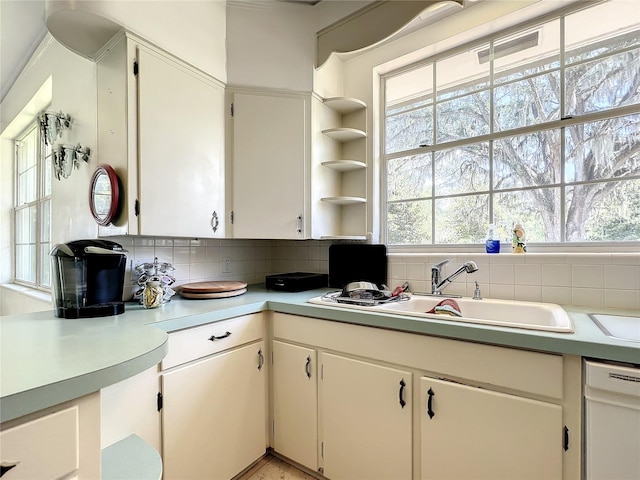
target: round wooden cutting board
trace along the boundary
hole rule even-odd
[[[224,292],[195,293],[181,291],[179,296],[189,299],[202,299],[225,298],[240,295],[246,292],[248,290],[245,288]]]
[[[193,293],[197,294],[218,293],[230,292],[242,289],[246,289],[247,285],[247,282],[231,281],[204,281],[181,285],[180,289],[181,293]]]

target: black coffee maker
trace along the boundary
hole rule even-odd
[[[117,243],[106,240],[79,240],[63,244],[58,244],[51,251],[53,281],[55,301],[55,316],[65,318],[79,318],[100,317],[124,313],[123,291],[126,261],[126,251]]]

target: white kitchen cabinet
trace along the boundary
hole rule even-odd
[[[322,377],[320,391],[321,398],[322,460],[324,475],[332,480],[369,479],[388,479],[399,480],[412,478],[412,405],[411,398],[412,376],[410,372],[327,353],[321,353]]]
[[[162,410],[163,459],[165,480],[208,479],[230,479],[264,455],[267,447],[266,432],[266,390],[265,347],[263,341],[234,349],[163,372],[161,376],[163,405]]]
[[[272,446],[280,454],[312,470],[318,469],[317,394],[317,352],[312,349],[274,340],[272,348],[272,354],[273,442]]]
[[[420,380],[421,396],[420,414],[421,452],[421,478],[425,480],[468,479],[563,479],[562,416],[561,406],[439,379],[424,377]]]
[[[101,162],[113,166],[123,183],[124,196],[121,214],[111,225],[98,228],[101,236],[131,234],[165,236],[174,236],[177,232],[184,237],[225,237],[224,85],[163,51],[127,33],[109,42],[97,56],[98,114],[98,155]]]
[[[366,117],[366,104],[359,99],[342,97],[321,98],[314,95],[312,103],[312,231],[312,238],[329,239],[367,239],[367,204]]]
[[[544,353],[367,327],[279,313],[273,313],[273,341],[295,343],[318,351],[320,370],[318,413],[321,448],[320,466],[327,478],[411,478],[458,479],[517,478],[572,479],[581,477],[581,362],[579,357]],[[405,383],[402,396],[407,405],[400,409],[400,380]],[[422,379],[413,394],[412,378]],[[434,415],[429,417],[429,405]]]
[[[231,106],[230,129],[232,133],[232,226],[234,238],[286,239],[309,239],[308,199],[309,117],[309,95],[304,95],[250,91],[232,91],[231,96]]]
[[[100,478],[100,403],[99,394],[95,393],[3,424],[0,428],[0,462],[3,467],[3,480],[44,479],[74,478],[79,480]]]

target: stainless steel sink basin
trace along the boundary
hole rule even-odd
[[[333,306],[337,308],[352,308],[410,316],[444,321],[463,322],[487,325],[564,333],[573,333],[574,329],[573,323],[564,309],[557,304],[491,299],[474,300],[470,298],[456,298],[461,317],[442,314],[426,313],[435,307],[438,303],[447,298],[446,296],[423,296],[411,295],[408,300],[395,302],[374,306],[358,306],[338,304],[325,301],[319,296],[308,302]]]
[[[640,342],[640,317],[603,314],[592,314],[589,315],[596,325],[602,330],[604,334],[611,337],[629,341]]]

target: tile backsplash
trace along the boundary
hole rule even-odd
[[[442,271],[446,277],[466,261],[474,260],[480,269],[472,274],[462,274],[445,289],[447,293],[472,296],[477,281],[484,297],[547,302],[569,305],[640,309],[640,253],[528,253],[520,255],[510,254],[400,254],[390,253],[388,257],[388,286],[393,287],[408,281],[412,291],[430,291],[431,265],[446,259],[451,260]],[[263,283],[266,275],[298,271],[328,273],[328,252],[331,241],[239,240],[198,240],[144,237],[117,237],[112,239],[129,251],[129,266],[157,259],[162,262],[170,262],[175,268],[176,284],[209,280],[233,280],[244,281],[250,284]],[[225,262],[229,267],[230,272],[224,272]]]
[[[545,302],[582,306],[640,309],[640,254],[630,253],[572,253],[550,254],[545,253],[509,254],[438,254],[389,254],[388,284],[393,285],[408,281],[412,291],[430,291],[431,265],[446,259],[451,261],[444,266],[443,273],[445,277],[453,272],[463,263],[469,260],[475,261],[480,269],[472,274],[462,274],[449,285],[445,291],[456,295],[473,296],[476,280],[484,297],[514,300]]]

